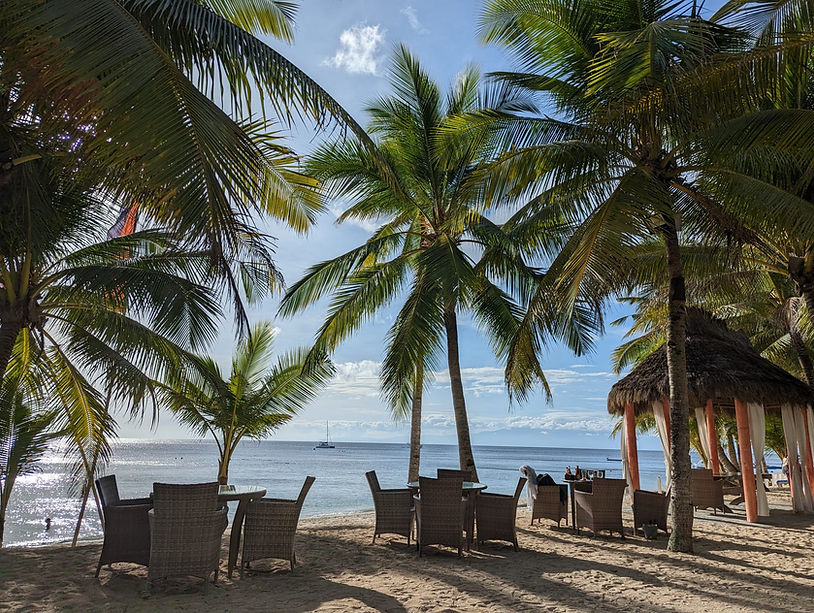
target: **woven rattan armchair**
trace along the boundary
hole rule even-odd
[[[408,489],[382,489],[380,485],[375,471],[368,471],[366,475],[373,498],[376,517],[373,539],[374,545],[377,534],[395,534],[406,536],[409,546],[411,536],[413,507],[412,491]]]
[[[103,516],[105,521],[103,545],[95,576],[99,576],[102,565],[117,562],[127,562],[148,565],[150,558],[150,531],[148,513],[152,506],[152,498],[120,499],[115,475],[108,475],[95,481],[101,504]]]
[[[464,481],[472,481],[472,474],[470,470],[452,469],[442,469],[438,468],[437,471],[437,478],[460,478]]]
[[[728,511],[723,499],[723,481],[714,478],[713,471],[709,469],[691,469],[691,489],[692,505],[697,509],[701,509],[712,508],[716,515],[718,508],[724,512]]]
[[[516,526],[516,514],[519,498],[526,481],[525,477],[520,477],[514,495],[506,495],[491,493],[480,493],[477,497],[477,538],[479,544],[487,540],[502,540],[511,542],[516,552],[518,548]]]
[[[537,495],[534,501],[531,512],[531,525],[536,518],[538,521],[543,518],[549,519],[557,522],[558,527],[562,519],[568,520],[567,496],[568,486],[564,484],[556,485],[537,485]]]
[[[307,494],[315,480],[314,476],[307,476],[296,500],[270,498],[264,498],[250,502],[246,508],[242,565],[246,566],[253,561],[260,559],[274,558],[288,560],[293,571],[296,561],[294,546],[295,536],[301,509]]]
[[[153,484],[154,507],[150,514],[151,545],[150,560],[148,576],[151,582],[173,576],[196,576],[208,580],[210,575],[214,572],[214,581],[217,581],[222,535],[227,525],[227,506],[218,502],[218,482],[199,484]]]
[[[641,530],[643,524],[655,524],[666,533],[668,532],[667,521],[670,498],[669,492],[657,492],[642,490],[635,490],[633,494],[633,504],[634,532]]]
[[[621,538],[625,538],[622,520],[622,501],[627,483],[625,479],[595,479],[590,482],[575,484],[574,499],[576,510],[576,527],[578,535],[581,527],[586,527],[592,530],[594,535],[603,530],[620,532]]]
[[[463,494],[464,498],[465,513],[464,518],[464,531],[467,537],[467,548],[474,538],[475,518],[475,510],[479,493],[478,491],[471,491]],[[459,478],[466,482],[472,482],[472,471],[463,469],[443,469],[439,468],[437,471],[437,478],[441,479],[450,478]]]
[[[462,551],[465,504],[461,494],[463,480],[459,478],[450,478],[436,479],[419,477],[419,494],[414,497],[417,531],[417,546],[420,557],[424,547],[433,544],[444,545],[457,548],[459,558]]]

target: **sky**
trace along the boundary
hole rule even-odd
[[[468,64],[477,64],[484,73],[512,68],[511,58],[499,48],[482,46],[477,40],[477,21],[481,3],[476,0],[303,0],[298,14],[295,42],[290,46],[270,38],[265,41],[317,81],[362,124],[366,126],[365,105],[388,91],[387,67],[396,43],[406,44],[445,90],[458,72]],[[486,341],[467,315],[459,316],[461,365],[473,444],[611,448],[619,446],[609,435],[613,424],[606,410],[606,395],[619,376],[612,373],[610,353],[622,340],[625,329],[610,327],[591,355],[577,358],[563,347],[551,346],[541,360],[554,397],[550,403],[540,394],[523,404],[511,406],[503,385],[503,374]],[[409,442],[409,423],[395,423],[380,396],[377,377],[386,332],[398,308],[398,304],[384,311],[337,350],[333,357],[337,373],[327,390],[272,436],[280,440],[323,440],[327,421],[333,441]],[[338,255],[365,241],[372,228],[335,223],[343,203],[332,202],[315,227],[304,237],[272,223],[261,223],[277,241],[275,261],[289,285],[295,282],[309,266]],[[252,320],[271,320],[279,330],[275,347],[280,350],[310,344],[325,315],[325,304],[318,305],[292,319],[277,319],[278,295],[250,309]],[[436,373],[436,382],[424,397],[422,439],[426,443],[456,443],[447,370]],[[121,417],[120,436],[139,438],[188,438],[193,436],[165,412],[161,412],[157,427],[151,429],[148,423],[129,423]],[[288,143],[298,154],[306,154],[326,137],[336,136],[335,132],[317,133],[311,126],[296,126],[287,131]],[[226,320],[210,353],[224,366],[228,365],[235,339],[232,323]],[[661,449],[656,438],[642,437],[640,448]],[[625,312],[618,306],[608,316],[609,321]]]

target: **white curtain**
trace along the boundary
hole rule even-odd
[[[666,475],[665,486],[668,490],[671,484],[672,462],[669,438],[667,430],[667,424],[664,413],[664,407],[662,401],[654,401],[652,407],[659,437],[662,445],[664,455]]]
[[[769,516],[769,506],[764,482],[762,478],[762,461],[765,451],[765,412],[762,403],[749,402],[747,405],[749,418],[749,426],[756,479],[757,507],[758,516],[766,517]]]
[[[708,428],[707,427],[705,409],[704,407],[696,407],[695,412],[696,421],[697,421],[699,437],[702,449],[703,450],[708,462],[708,468],[713,469],[711,462],[711,454],[709,442]]]
[[[787,447],[789,466],[789,477],[793,495],[792,498],[792,507],[795,512],[799,512],[811,509],[810,491],[808,500],[804,493],[798,457],[796,426],[796,421],[794,415],[794,408],[790,405],[784,403],[781,407],[783,429]]]
[[[808,479],[806,475],[806,469],[808,454],[810,451],[806,442],[805,431],[805,425],[803,415],[803,407],[797,408],[796,406],[793,411],[795,422],[795,428],[799,457],[799,470],[804,500],[804,511],[810,511],[814,510],[814,502]]]

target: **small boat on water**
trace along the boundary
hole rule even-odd
[[[614,458],[606,457],[606,460],[609,461],[618,462],[622,462],[622,459],[620,458]]]
[[[313,449],[333,449],[336,447],[330,441],[328,427],[328,423],[326,420],[326,440],[318,443]]]

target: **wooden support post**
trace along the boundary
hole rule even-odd
[[[665,420],[666,428],[666,433],[668,445],[668,449],[672,451],[671,430],[670,403],[669,397],[665,397],[663,401],[663,411]]]
[[[710,452],[710,466],[716,476],[720,475],[720,463],[718,453],[718,436],[715,424],[713,403],[712,399],[708,399],[705,408],[705,416],[708,434],[708,441]]]
[[[633,404],[629,403],[625,405],[624,415],[625,437],[628,469],[630,477],[630,482],[632,490],[640,489],[640,484],[637,445],[636,430],[635,413]]]
[[[810,429],[807,411],[807,407],[801,408],[805,432],[806,458],[806,463],[805,470],[811,492],[814,496],[814,458],[812,458],[810,439]]]
[[[736,398],[735,404],[739,451],[741,467],[743,491],[746,509],[747,522],[754,523],[758,521],[757,508],[756,485],[749,427],[749,417],[746,405]]]

